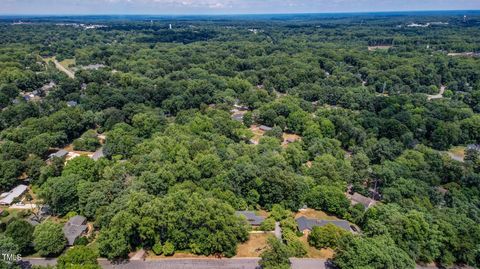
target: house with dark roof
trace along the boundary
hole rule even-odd
[[[351,228],[349,222],[344,220],[329,220],[311,219],[303,216],[296,219],[297,224],[299,231],[305,234],[306,234],[310,233],[314,226],[315,227],[322,227],[328,224],[332,224],[338,227],[347,231],[351,232]]]
[[[65,236],[68,242],[68,245],[71,246],[73,245],[76,239],[80,237],[88,230],[87,221],[85,217],[77,215],[73,217],[64,225],[63,230]]]
[[[256,215],[255,212],[251,211],[235,211],[236,215],[245,217],[248,222],[253,226],[260,226],[261,224],[265,219],[264,217]]]

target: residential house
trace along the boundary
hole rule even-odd
[[[303,233],[304,234],[308,234],[312,231],[313,227],[322,227],[328,224],[332,224],[338,227],[347,231],[351,232],[352,230],[348,221],[342,220],[329,220],[311,219],[303,216],[296,219],[297,224],[299,231]]]
[[[467,146],[467,150],[473,150],[479,152],[480,152],[480,144],[470,144],[468,145]]]
[[[25,185],[18,185],[18,186],[12,189],[11,191],[3,193],[0,196],[0,205],[11,205],[15,199],[19,197],[24,194],[28,187]]]
[[[97,150],[91,157],[94,161],[96,161],[103,157],[104,157],[104,155],[103,148],[101,148]]]
[[[77,106],[78,103],[75,101],[68,101],[67,104],[68,107],[73,107]]]
[[[260,226],[261,224],[265,219],[264,217],[256,215],[255,212],[251,211],[235,211],[236,215],[240,216],[244,216],[249,223],[253,226]]]
[[[65,236],[67,240],[69,246],[75,245],[74,244],[75,240],[85,234],[88,229],[87,222],[86,218],[78,215],[73,217],[64,225],[63,230]]]
[[[62,158],[66,157],[68,155],[68,151],[67,151],[63,149],[62,149],[58,151],[49,155],[49,159],[51,159],[55,157]]]
[[[243,120],[244,114],[238,113],[232,115],[232,119],[238,121],[242,122]]]
[[[259,128],[260,130],[264,131],[268,131],[272,130],[272,127],[269,127],[264,125],[260,125]]]
[[[358,193],[355,193],[351,194],[347,194],[347,199],[348,197],[352,205],[361,204],[367,209],[373,206],[377,203],[377,201],[371,198],[369,198]]]

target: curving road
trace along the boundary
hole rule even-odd
[[[442,85],[438,94],[434,95],[428,95],[427,98],[429,100],[439,99],[443,98],[443,95],[446,89],[446,86]]]

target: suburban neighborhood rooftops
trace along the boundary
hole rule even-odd
[[[301,217],[296,219],[299,231],[312,230],[314,226],[322,227],[328,224],[332,224],[347,231],[351,231],[350,225],[348,221],[340,220],[328,220],[310,219],[303,216]]]
[[[244,216],[251,225],[256,226],[260,225],[265,219],[264,217],[256,215],[255,212],[251,211],[236,211],[236,214],[239,215]]]
[[[62,149],[58,151],[49,155],[49,158],[52,158],[57,157],[62,158],[66,156],[67,154],[68,156],[68,151],[67,151],[63,149]]]
[[[67,239],[69,245],[73,245],[76,239],[82,235],[87,229],[88,227],[86,224],[86,218],[82,216],[77,215],[77,216],[72,217],[64,226],[63,230],[64,234]]]
[[[8,205],[12,204],[14,199],[19,197],[26,191],[28,187],[25,185],[18,185],[18,186],[14,188],[10,191],[5,193],[2,193],[0,196],[2,199],[0,200],[0,204],[4,205]]]

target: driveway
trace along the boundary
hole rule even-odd
[[[275,228],[274,232],[277,239],[281,240],[282,238],[282,231],[280,226],[280,222],[275,222]]]
[[[66,74],[69,78],[74,79],[75,77],[74,73],[60,64],[55,58],[53,61],[57,69],[58,69]]]

